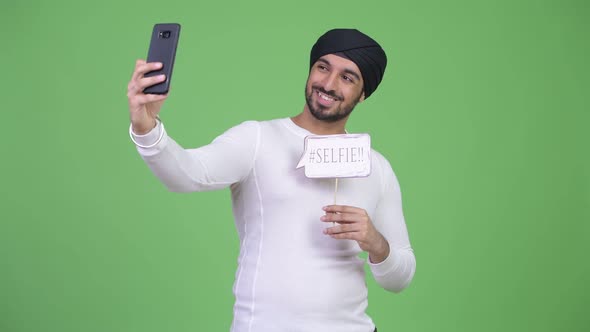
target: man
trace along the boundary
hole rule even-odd
[[[333,192],[334,180],[305,178],[304,170],[295,168],[303,150],[305,136],[313,134],[343,134],[349,116],[356,104],[367,98],[375,91],[383,76],[386,64],[386,56],[379,43],[355,29],[334,29],[321,36],[311,50],[310,70],[305,89],[306,103],[302,113],[294,117],[260,122],[248,121],[230,129],[208,145],[195,149],[184,149],[169,137],[157,116],[166,97],[142,94],[143,88],[162,81],[163,77],[143,77],[146,72],[159,68],[159,64],[138,60],[128,90],[131,124],[131,136],[141,156],[154,173],[171,191],[186,192],[231,188],[233,211],[240,242],[239,264],[234,285],[235,302],[232,332],[324,331],[337,332],[365,332],[376,331],[375,325],[365,312],[367,305],[367,290],[363,262],[357,255],[362,251],[368,252],[368,263],[375,280],[385,289],[398,292],[408,285],[414,275],[415,261],[402,212],[400,192],[397,180],[387,160],[375,151],[371,153],[372,170],[370,176],[363,178],[340,179],[338,198],[342,205],[329,205]]]

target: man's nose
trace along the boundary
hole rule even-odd
[[[337,75],[334,73],[330,73],[330,74],[325,76],[323,82],[324,88],[327,92],[331,91],[335,91],[337,87],[338,82],[337,79]]]

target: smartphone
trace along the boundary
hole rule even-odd
[[[153,28],[147,59],[147,62],[160,62],[164,65],[160,69],[146,73],[144,76],[149,77],[162,74],[166,75],[166,80],[160,83],[145,88],[143,92],[147,94],[164,94],[168,93],[172,76],[173,69],[176,51],[179,39],[180,29],[180,24],[174,23],[167,24],[155,24]]]

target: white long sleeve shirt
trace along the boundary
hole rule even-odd
[[[228,130],[208,145],[195,149],[184,149],[168,136],[160,123],[147,135],[134,135],[134,139],[143,146],[153,144],[162,133],[162,140],[152,148],[138,148],[139,153],[153,172],[172,192],[187,192],[231,188],[233,212],[240,241],[239,263],[233,288],[235,299],[232,332],[316,332],[320,331],[341,332],[371,332],[375,325],[365,311],[367,307],[367,291],[364,268],[364,260],[358,257],[361,250],[356,241],[332,239],[321,231],[331,225],[320,221],[323,206],[334,203],[334,179],[309,179],[304,174],[304,169],[295,168],[303,152],[305,136],[312,134],[294,123],[290,118],[276,120],[260,122],[248,121]],[[389,242],[391,254],[382,262],[374,264],[367,260],[373,276],[379,285],[388,290],[398,293],[410,283],[415,270],[415,259],[409,240],[403,215],[398,182],[387,160],[373,149],[371,155],[372,174],[365,178],[339,179],[337,204],[356,206],[365,209],[377,229]]]

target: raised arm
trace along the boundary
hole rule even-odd
[[[132,134],[132,138],[140,145],[146,146],[155,145],[148,148],[138,146],[137,149],[141,156],[152,171],[170,191],[179,192],[205,191],[225,188],[246,178],[250,173],[254,165],[260,132],[259,124],[250,120],[230,129],[215,139],[211,144],[195,149],[185,149],[168,136],[163,125],[158,121],[156,126],[148,135],[141,136]]]
[[[152,130],[156,125],[156,120],[163,104],[168,95],[143,94],[145,88],[161,82],[166,79],[164,75],[160,75],[151,77],[144,77],[146,73],[156,70],[161,68],[162,64],[158,62],[146,63],[145,60],[137,59],[131,79],[128,85],[127,93],[131,123],[134,132],[138,134],[145,134]]]
[[[163,103],[168,95],[160,95],[144,94],[143,90],[149,86],[162,81],[164,77],[157,76],[146,78],[145,74],[160,67],[160,63],[147,63],[142,60],[137,60],[134,72],[128,86],[128,99],[131,124],[130,131],[131,138],[137,146],[137,150],[155,175],[164,183],[169,190],[179,192],[201,191],[224,188],[243,179],[249,174],[253,167],[259,139],[259,124],[255,122],[246,122],[231,129],[215,139],[212,143],[197,149],[185,149],[168,136],[164,127],[158,117]]]

